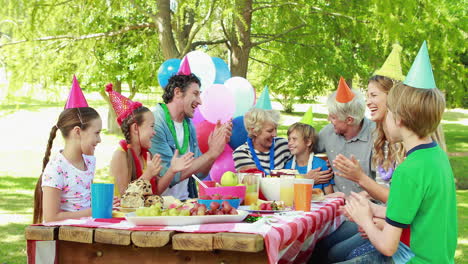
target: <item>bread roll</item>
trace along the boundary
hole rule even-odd
[[[138,193],[143,196],[146,195],[150,195],[154,194],[152,192],[151,183],[147,180],[142,179],[138,179],[130,183],[127,188],[126,193]]]
[[[160,203],[162,206],[164,202],[163,198],[157,195],[149,195],[145,197],[144,205],[145,207],[149,207],[154,204],[159,203]]]
[[[128,192],[121,196],[121,207],[128,208],[135,208],[144,207],[145,201],[143,196],[138,193],[130,192]]]
[[[319,201],[324,199],[325,198],[324,195],[323,191],[321,189],[317,189],[315,188],[313,189],[312,190],[312,200],[317,200]]]

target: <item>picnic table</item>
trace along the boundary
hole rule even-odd
[[[40,225],[30,225],[25,230],[27,245],[28,264],[55,263],[198,263],[305,263],[312,253],[315,244],[319,239],[333,231],[342,223],[343,217],[337,208],[345,202],[340,198],[332,198],[319,203],[313,203],[312,212],[302,213],[297,212],[280,215],[266,215],[260,220],[254,223],[225,223],[182,226],[133,226],[123,219],[94,219],[90,218],[74,219]]]

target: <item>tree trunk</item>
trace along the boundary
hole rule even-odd
[[[177,49],[174,37],[172,28],[171,19],[170,0],[157,0],[158,12],[154,18],[157,25],[158,31],[159,42],[162,50],[163,55],[166,60],[172,58],[177,58],[181,55]]]
[[[227,36],[230,40],[231,52],[231,70],[232,76],[240,76],[246,78],[247,76],[249,55],[252,47],[251,38],[252,3],[252,0],[236,0],[236,7],[242,18],[235,16],[234,23],[237,34],[231,34],[230,38]]]

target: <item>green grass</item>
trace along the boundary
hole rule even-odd
[[[29,150],[4,149],[1,157],[5,159],[10,155],[18,156],[17,160],[8,158],[10,171],[2,171],[4,167],[0,168],[0,191],[2,195],[0,201],[0,263],[26,263],[26,256],[24,234],[24,228],[32,222],[32,213],[33,191],[39,174],[38,169],[41,162],[46,140],[38,137],[33,143],[29,142],[33,151]],[[455,152],[468,153],[468,136],[466,132],[468,127],[468,115],[455,112],[449,112],[444,115],[444,129],[449,153]],[[456,263],[468,263],[468,241],[468,190],[457,190],[458,206],[458,219],[459,233],[458,246],[456,254]],[[451,156],[450,159],[457,182],[458,189],[468,189],[468,157],[462,156]],[[33,104],[22,103],[17,105],[0,105],[0,123],[4,117],[15,115],[18,110],[27,111],[36,114],[46,107],[39,101],[34,101]],[[102,143],[98,147],[99,154],[105,157],[109,157],[117,143],[117,137],[104,134]],[[96,172],[96,182],[110,182],[106,158],[98,157],[98,165],[102,164]],[[319,130],[328,123],[326,114],[320,113],[314,113],[315,129]],[[302,116],[304,112],[296,112],[289,114],[282,113],[283,116],[297,119]],[[288,126],[282,125],[278,129],[279,136],[285,136]],[[64,104],[46,104],[51,107],[60,107]],[[154,105],[154,101],[147,101],[148,106]],[[22,168],[21,173],[14,168]],[[89,101],[90,105],[96,106]],[[24,165],[26,160],[28,164]],[[101,106],[105,104],[101,102]]]

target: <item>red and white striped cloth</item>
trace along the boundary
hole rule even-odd
[[[344,218],[338,211],[339,206],[344,204],[343,198],[331,198],[319,203],[313,203],[311,212],[302,213],[298,212],[293,212],[282,215],[269,215],[254,223],[226,223],[178,226],[135,226],[124,220],[120,219],[100,220],[90,218],[72,219],[56,222],[47,223],[46,226],[76,226],[94,228],[102,228],[121,229],[139,231],[150,231],[171,230],[180,232],[211,233],[226,232],[259,234],[264,237],[265,245],[269,260],[269,263],[306,263],[312,252],[316,242],[321,238],[335,230],[343,222]],[[33,241],[29,240],[27,243],[28,263],[33,264],[57,263],[56,252],[56,245],[55,241]]]

